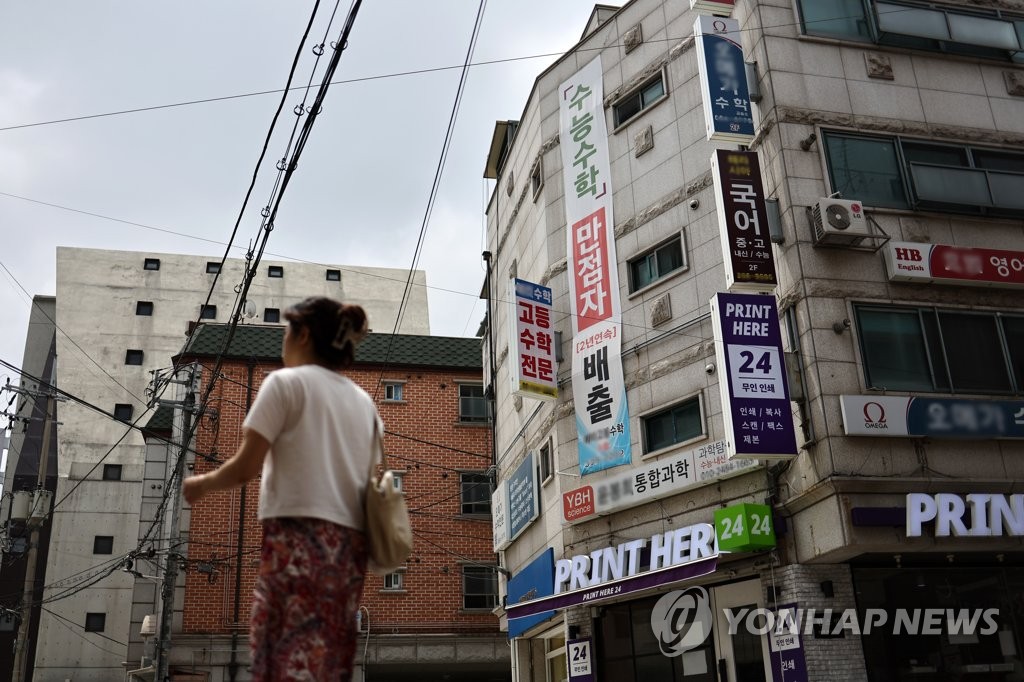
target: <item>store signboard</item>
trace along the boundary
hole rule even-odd
[[[748,503],[742,503],[716,510],[714,514],[716,533],[719,550],[723,552],[734,552],[755,551],[773,548],[777,545],[771,509],[768,505]]]
[[[557,369],[552,321],[552,292],[550,288],[513,277],[511,281],[511,328],[515,336],[511,340],[510,348],[514,348],[516,352],[514,370],[510,373],[513,381],[512,391],[522,396],[546,400],[554,400],[558,398]]]
[[[566,641],[566,655],[568,667],[569,682],[594,682],[593,649],[591,637]]]
[[[493,550],[497,552],[506,548],[510,543],[508,527],[508,488],[505,482],[500,482],[491,496],[491,507]]]
[[[710,523],[700,523],[656,534],[649,539],[642,538],[625,542],[613,547],[599,548],[590,553],[556,561],[550,596],[515,602],[510,598],[506,606],[510,630],[515,620],[550,610],[595,603],[710,574],[716,570],[718,554],[714,528]]]
[[[779,606],[775,613],[776,626],[768,633],[772,675],[772,682],[810,682],[800,634],[801,627],[796,603]]]
[[[513,541],[539,516],[538,493],[538,485],[534,452],[530,451],[519,465],[505,482],[508,489],[508,514],[509,542]]]
[[[701,90],[708,140],[733,142],[748,145],[754,137],[754,126],[743,54],[740,39],[742,35],[739,24],[735,19],[711,16],[698,16],[694,26],[694,30]]]
[[[773,291],[778,284],[773,251],[770,239],[765,197],[757,153],[725,150],[716,150],[711,159],[712,173],[726,276],[726,288],[731,291]]]
[[[705,12],[718,15],[729,16],[734,8],[735,4],[735,0],[690,0],[691,9],[700,12]]]
[[[625,471],[611,473],[598,481],[563,493],[562,518],[563,525],[578,523],[621,510],[637,506],[740,474],[758,467],[759,463],[752,459],[729,459],[726,455],[726,441],[720,440],[699,446],[683,453],[649,462]]]
[[[884,437],[913,437],[995,439],[1024,439],[1024,400],[979,400],[917,396],[883,396],[841,395],[840,402],[845,435]]]
[[[548,548],[521,571],[510,578],[507,590],[507,606],[546,597],[552,594],[554,582],[554,549]],[[510,640],[536,625],[550,618],[555,614],[554,610],[539,612],[527,617],[508,619],[508,636]]]
[[[992,287],[997,288],[1024,288],[1024,251],[968,247],[907,242],[887,242],[883,252],[889,279],[894,281]]]
[[[948,493],[908,493],[906,503],[906,536],[911,537],[921,537],[923,524],[934,522],[934,537],[1024,537],[1024,494],[974,493],[963,495]]]
[[[747,294],[718,293],[711,300],[712,319],[727,444],[727,456],[731,458],[769,458],[782,459],[795,457],[797,453],[794,422],[792,417],[778,314],[774,296]]]
[[[621,307],[614,233],[611,176],[603,99],[603,71],[599,56],[561,84],[559,91],[560,133],[567,228],[567,261],[573,335],[572,350],[572,384],[576,421],[580,474],[585,475],[631,462],[629,418],[621,356]]]

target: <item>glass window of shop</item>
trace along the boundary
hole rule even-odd
[[[598,679],[619,682],[716,682],[713,636],[709,636],[701,647],[688,651],[683,656],[667,657],[662,653],[651,626],[651,613],[660,595],[650,598],[602,607],[600,616],[595,623]]]
[[[893,568],[854,568],[853,575],[860,620],[866,622],[866,609],[885,609],[888,622],[861,636],[870,682],[894,682],[898,681],[931,682],[954,680],[969,682],[1013,682],[1024,680],[1024,640],[1021,635],[1024,622],[1024,568],[990,565],[964,568],[909,567]],[[950,623],[945,615],[941,618],[940,634],[907,634],[905,627],[901,634],[894,634],[893,623],[899,609],[904,609],[912,621],[915,609],[950,609],[961,625]],[[982,614],[988,609],[996,609],[999,613],[989,620]],[[977,615],[975,628],[969,625]]]

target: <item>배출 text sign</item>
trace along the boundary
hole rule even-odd
[[[792,417],[777,308],[774,295],[718,293],[710,300],[724,421],[730,457],[751,458],[789,458],[797,455],[794,423]]]

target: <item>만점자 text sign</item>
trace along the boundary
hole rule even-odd
[[[708,140],[736,142],[747,145],[754,137],[754,126],[742,48],[740,42],[741,31],[738,21],[730,18],[711,16],[698,16],[694,26],[699,75]]]
[[[711,159],[717,210],[726,276],[726,288],[731,291],[742,290],[767,292],[776,289],[777,279],[773,250],[770,238],[764,193],[757,153],[725,150],[716,150]]]
[[[792,418],[778,315],[774,296],[747,294],[718,293],[711,300],[711,306],[723,415],[729,457],[750,458],[794,458],[797,453],[794,422]]]
[[[1024,438],[1024,400],[978,400],[917,396],[877,396],[841,395],[840,402],[845,435],[859,436],[898,437],[973,438],[1018,439]]]
[[[1024,251],[954,246],[950,245],[903,242],[888,242],[884,248],[884,256],[889,279],[895,281],[993,287],[998,288],[1024,288]]]
[[[510,327],[513,331],[512,347],[516,349],[515,369],[511,374],[513,382],[512,392],[528,397],[550,400],[558,399],[557,369],[551,311],[552,307],[552,293],[550,288],[513,277],[510,283],[512,291],[512,323]]]

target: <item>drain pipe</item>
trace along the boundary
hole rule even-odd
[[[232,633],[230,659],[227,667],[230,682],[235,682],[240,666],[237,655],[238,647],[238,632],[240,612],[241,564],[244,539],[244,531],[246,507],[246,492],[248,484],[241,486],[239,501],[238,527],[236,541],[236,558],[233,613],[233,622],[235,626]],[[252,403],[253,382],[255,363],[255,359],[250,357],[247,364],[246,399],[245,409],[247,415]]]

